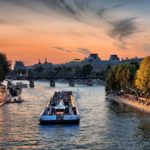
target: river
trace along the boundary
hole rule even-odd
[[[50,88],[48,82],[42,81],[36,81],[34,89],[23,89],[22,97],[26,100],[20,104],[6,104],[0,108],[0,149],[49,149],[56,150],[58,149],[67,150],[75,149],[86,150],[150,150],[150,115],[138,111],[126,106],[120,106],[109,101],[105,99],[105,95],[104,86],[97,86],[89,87],[82,85],[78,85],[70,88],[67,84],[61,83],[57,83],[55,88]],[[47,104],[50,98],[53,94],[55,90],[72,90],[76,98],[79,111],[81,118],[80,125],[49,125],[45,126],[39,125],[38,117],[40,113],[44,108]]]

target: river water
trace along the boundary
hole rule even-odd
[[[87,87],[83,85],[77,85],[71,89],[67,84],[60,83],[56,83],[56,88],[50,88],[48,82],[40,81],[35,83],[35,89],[24,89],[22,96],[25,101],[20,104],[7,104],[1,107],[0,108],[0,149],[50,149],[55,150],[60,149],[69,150],[73,149],[88,150],[143,150],[150,150],[150,115],[138,111],[133,109],[126,106],[120,106],[109,101],[105,99],[104,86]],[[76,98],[79,111],[81,116],[81,120],[80,125],[49,125],[43,126],[39,124],[38,118],[40,113],[44,108],[47,104],[50,98],[56,90],[72,90]]]

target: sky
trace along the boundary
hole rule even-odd
[[[42,62],[46,57],[49,62],[56,63],[64,63],[72,60],[76,58],[83,59],[91,53],[98,53],[100,58],[104,60],[107,60],[111,54],[117,54],[120,58],[144,57],[150,55],[150,13],[150,0],[0,0],[0,51],[6,54],[9,60],[13,62],[16,60],[23,60],[27,65],[37,63],[40,58]]]

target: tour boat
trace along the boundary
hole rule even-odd
[[[60,92],[55,92],[53,97],[51,99],[48,105],[41,114],[39,120],[40,120],[40,124],[79,124],[80,120],[80,118],[76,103],[75,99],[71,91],[62,91]]]

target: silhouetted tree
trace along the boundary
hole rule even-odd
[[[87,64],[83,66],[81,71],[83,76],[88,76],[92,73],[93,67],[89,64]]]
[[[2,53],[0,53],[0,81],[1,83],[4,79],[5,80],[6,77],[9,72],[10,68],[10,66],[11,66],[9,61],[7,59],[6,55]]]
[[[45,69],[41,66],[39,66],[35,68],[35,71],[39,73],[39,72],[43,72],[44,70]]]
[[[136,68],[136,70],[138,70],[140,66],[138,62],[134,61],[133,60],[130,64],[135,66]]]

